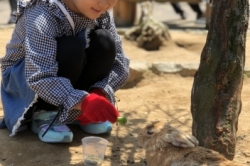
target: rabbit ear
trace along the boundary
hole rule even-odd
[[[173,144],[174,146],[183,147],[194,147],[198,145],[199,143],[197,139],[193,136],[188,134],[177,131],[173,132],[169,134],[166,134],[165,137],[165,141],[167,141],[169,143]]]

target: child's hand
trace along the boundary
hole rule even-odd
[[[91,93],[87,96],[86,96],[82,102],[81,107],[81,109],[83,112],[82,116],[84,116],[88,119],[93,123],[103,122],[108,120],[109,121],[114,124],[117,120],[118,115],[119,117],[119,113],[113,105],[105,98],[101,96],[94,93]]]

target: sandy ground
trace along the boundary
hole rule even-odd
[[[128,123],[124,126],[118,126],[114,125],[114,130],[109,134],[100,136],[106,138],[109,142],[106,153],[102,166],[112,166],[127,165],[140,166],[144,165],[144,150],[139,147],[137,141],[137,132],[149,122],[155,120],[161,120],[172,124],[181,130],[191,133],[191,127],[192,119],[190,111],[190,100],[193,77],[182,77],[177,74],[165,74],[157,75],[149,71],[144,73],[144,79],[132,88],[119,90],[116,95],[120,100],[118,107],[120,113],[128,118]],[[5,130],[0,130],[0,166],[48,166],[59,166],[82,165],[82,156],[81,139],[88,135],[80,130],[77,126],[70,126],[74,134],[74,139],[72,143],[68,144],[47,144],[40,141],[37,136],[29,130],[24,131],[13,137],[9,137],[9,131]],[[171,36],[175,43],[162,48],[158,51],[152,52],[148,52],[137,47],[131,42],[127,41],[122,37],[124,49],[128,57],[133,61],[145,61],[150,63],[159,61],[178,62],[199,62],[200,54],[206,39],[206,35],[203,31],[195,32],[171,31]],[[249,146],[250,140],[250,128],[249,124],[250,118],[250,104],[249,100],[250,96],[250,78],[245,78],[242,93],[242,100],[243,104],[242,111],[239,118],[239,129],[237,133],[237,148],[234,160],[238,161],[246,165],[250,165],[250,150]],[[3,55],[5,51],[5,45],[10,38],[12,29],[0,29],[0,55]],[[250,62],[249,35],[247,42],[246,65],[250,67]],[[1,108],[0,113],[0,119],[4,116]]]

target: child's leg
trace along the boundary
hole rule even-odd
[[[57,55],[56,59],[58,63],[58,76],[68,78],[71,82],[73,86],[79,78],[82,70],[83,70],[84,63],[86,63],[85,47],[81,40],[75,37],[71,36],[67,37],[64,36],[57,39]],[[57,107],[53,105],[48,103],[39,97],[37,104],[36,102],[37,108],[45,110],[55,110]]]
[[[106,30],[102,29],[98,29],[89,34],[90,40],[90,44],[89,48],[85,49],[84,43],[80,39],[76,37],[71,36],[67,37],[62,37],[57,39],[58,44],[57,45],[57,56],[56,60],[58,61],[58,76],[64,77],[69,79],[74,87],[75,88],[85,90],[89,90],[90,86],[97,82],[101,80],[108,75],[112,67],[116,54],[116,49],[115,42],[113,36]],[[48,103],[40,98],[39,97],[37,104],[36,104],[39,109],[49,110],[53,110],[57,107]]]
[[[191,8],[195,13],[196,11],[197,17],[198,20],[201,16],[202,18],[203,13],[201,9],[200,8],[199,3],[196,4],[188,3]]]
[[[106,30],[102,29],[97,29],[99,30],[96,30],[90,34],[90,44],[89,48],[86,49],[86,56],[87,63],[84,67],[81,75],[75,86],[78,89],[83,89],[87,91],[88,91],[91,86],[97,82],[102,80],[103,79],[109,74],[115,59],[116,53],[116,48],[114,39],[110,33]],[[94,123],[92,123],[85,125],[80,125],[81,129],[85,132],[92,134],[101,134],[110,132],[112,129],[112,125],[109,121],[105,121],[107,122],[92,124]],[[80,123],[78,122],[76,121],[76,123]]]
[[[53,121],[56,117],[58,113],[56,109],[58,108],[53,105],[46,102],[40,98],[39,98],[37,103],[33,107],[34,113],[33,115],[31,128],[33,132],[38,134],[39,138],[44,142],[55,143],[71,142],[73,138],[73,134],[67,126]],[[81,40],[75,37],[62,37],[57,39],[57,55],[56,59],[58,62],[58,76],[68,78],[73,85],[78,80],[84,65],[85,57],[85,53],[84,49],[85,47]],[[46,133],[45,132],[52,123],[52,125]]]
[[[83,69],[84,65],[86,62],[85,47],[83,42],[78,38],[73,36],[68,36],[70,37],[62,37],[57,39],[57,55],[56,59],[58,63],[58,76],[68,78],[71,82],[72,85],[76,84],[76,83],[80,76]]]
[[[89,48],[86,49],[86,60],[87,62],[83,69],[79,79],[75,85],[73,86],[78,89],[82,89],[88,91],[91,86],[97,82],[100,81],[108,75],[111,69],[115,59],[116,53],[116,47],[115,42],[113,37],[107,30],[103,29],[97,29],[90,34],[90,44]]]
[[[57,45],[57,54],[58,68],[59,66],[58,72],[58,76],[64,77],[69,79],[74,87],[74,88],[88,91],[91,85],[101,80],[108,75],[112,67],[116,54],[116,49],[115,42],[113,36],[106,30],[102,29],[98,29],[89,34],[90,40],[90,44],[89,48],[85,49],[84,43],[78,38],[73,36],[67,37],[62,37],[57,39],[58,44]],[[38,109],[50,110],[54,110],[56,107],[39,98],[37,103]]]
[[[173,3],[169,3],[171,4],[173,8],[176,13],[183,13],[183,11],[180,6],[179,3],[177,3],[171,2]]]
[[[12,24],[16,22],[16,20],[15,16],[11,15],[14,14],[17,10],[17,0],[9,0],[9,2],[11,9],[10,20],[9,18],[8,24]]]

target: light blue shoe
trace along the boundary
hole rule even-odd
[[[112,128],[112,124],[108,121],[99,123],[92,123],[85,125],[79,125],[81,124],[77,121],[76,121],[72,123],[74,124],[78,124],[83,131],[90,134],[102,134],[111,132]]]
[[[73,134],[69,128],[66,125],[60,124],[56,122],[52,125],[44,136],[43,135],[45,131],[46,131],[50,124],[56,116],[57,114],[57,112],[53,111],[40,111],[38,112],[34,112],[33,118],[32,121],[31,130],[35,133],[37,133],[41,141],[49,143],[68,143],[72,142],[73,138]]]

